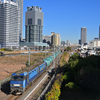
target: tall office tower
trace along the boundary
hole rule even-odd
[[[3,48],[9,48],[15,46],[13,47],[18,47],[19,45],[19,16],[20,18],[19,13],[18,4],[9,0],[10,1],[3,0],[5,1],[0,1],[0,43]]]
[[[42,44],[42,38],[43,24],[43,15],[42,8],[40,8],[37,6],[33,6],[31,7],[27,7],[27,12],[25,14],[25,36],[26,42],[41,42]]]
[[[56,46],[60,46],[61,44],[61,38],[59,33],[51,32],[51,44],[55,45]]]
[[[61,41],[61,43],[64,47],[65,44],[65,41]]]
[[[100,24],[99,26],[99,40],[100,38]]]
[[[83,27],[85,28],[81,28],[81,44],[87,43],[87,28]]]
[[[19,31],[20,37],[21,39],[19,40],[22,40],[23,30],[23,0],[10,0],[16,3],[18,3],[19,12],[20,16],[20,27]]]
[[[67,40],[67,46],[69,46],[69,40]]]

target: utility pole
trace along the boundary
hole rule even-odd
[[[46,57],[46,50],[45,52],[45,59]]]
[[[59,72],[60,64],[59,66],[58,64],[58,74]],[[58,56],[58,57],[60,61],[60,53]],[[60,46],[58,49],[59,52],[60,48]],[[58,63],[58,62],[57,61],[57,63]]]
[[[53,65],[53,69],[55,66],[55,44],[54,46],[54,51],[53,56],[54,54]]]
[[[58,54],[57,55],[57,67],[58,65]],[[57,51],[58,52],[59,50],[59,46]]]
[[[29,59],[28,64],[30,67],[30,47],[29,50]]]

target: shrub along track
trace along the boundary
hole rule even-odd
[[[67,52],[64,52],[64,53],[61,58],[60,63],[58,69],[57,67],[58,71],[56,77],[54,81],[54,85],[53,83],[51,90],[45,95],[45,100],[58,100],[59,97],[61,92],[60,90],[62,82],[62,78],[61,78],[63,74],[64,66],[63,67],[64,64],[62,63],[68,62],[69,56]],[[63,99],[62,98],[62,100],[63,100]]]

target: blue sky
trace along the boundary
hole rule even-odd
[[[27,6],[38,6],[43,8],[42,10],[44,14],[44,22],[43,31],[43,35],[51,35],[51,32],[59,33],[61,36],[61,40],[65,40],[63,41],[69,40],[70,43],[78,43],[79,38],[80,40],[81,29],[82,27],[86,27],[87,29],[87,42],[94,39],[94,38],[99,36],[99,32],[100,18],[100,0],[24,0],[24,2],[23,23],[24,28],[23,29],[23,37],[25,37],[25,13],[27,10]]]

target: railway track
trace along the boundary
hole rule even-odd
[[[17,99],[21,100],[19,99],[22,95],[8,95],[10,96],[6,96],[8,97],[4,99],[7,100],[19,100]],[[55,67],[58,67],[57,66],[57,62],[59,63],[61,57],[63,53],[62,52],[59,56],[59,60],[58,58],[59,61],[57,61],[57,57],[55,60]],[[30,89],[33,84],[31,84],[26,90],[26,91]],[[37,79],[38,81],[38,78],[34,81],[34,84]],[[52,65],[52,64],[48,67],[50,68]],[[26,94],[23,93],[24,96]],[[41,76],[38,77],[41,77],[42,75],[41,73]],[[57,70],[55,68],[53,69]],[[32,81],[32,83],[33,83],[33,82]]]
[[[6,100],[16,100],[22,95],[16,95],[18,96],[14,95],[12,95]]]
[[[36,86],[37,87],[36,90],[37,92],[36,93],[34,89],[31,91],[30,95],[28,97],[25,97],[25,100],[37,100],[37,98],[40,96],[38,94],[41,94],[44,89],[42,89],[42,91],[41,91],[41,88],[45,88],[49,82],[49,81],[47,82],[44,81],[44,83],[42,83],[42,87],[41,84],[39,82],[40,86],[39,87]],[[58,66],[60,62],[60,59],[59,60],[58,62],[57,59],[55,61],[56,64],[55,64],[55,68],[53,68],[54,70],[53,71],[55,72],[58,69]],[[52,77],[55,74],[51,72],[51,75],[49,76],[49,78]],[[61,58],[62,55],[64,54],[63,53],[60,55],[60,58]],[[45,87],[44,86],[43,84],[45,84],[46,83]],[[47,81],[48,78],[46,80]],[[51,67],[52,65],[50,66]],[[35,92],[35,95],[34,92]],[[41,76],[42,77],[42,75]],[[34,91],[33,91],[34,90]],[[32,91],[33,91],[33,92]],[[20,99],[19,100],[20,100]]]

